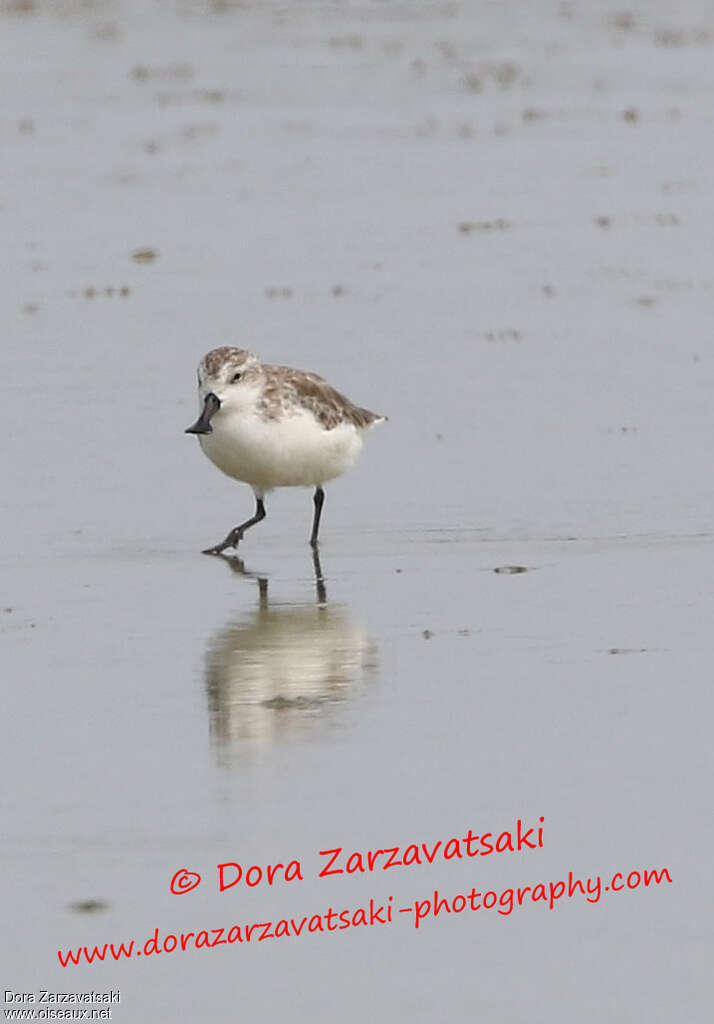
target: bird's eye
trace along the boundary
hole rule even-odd
[[[240,372],[238,372],[234,374],[232,378],[232,382],[236,382],[240,380],[242,375]]]

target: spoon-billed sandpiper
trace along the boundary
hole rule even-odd
[[[256,499],[256,514],[231,530],[222,542],[206,550],[206,554],[218,554],[230,547],[237,547],[247,529],[266,517],[264,501],[267,492],[277,487],[294,486],[314,487],[314,512],[310,544],[316,548],[324,496],[323,484],[342,474],[355,463],[361,451],[363,433],[387,418],[353,404],[316,374],[285,367],[262,364],[251,352],[231,347],[220,347],[205,355],[198,368],[198,387],[201,413],[198,420],[185,431],[197,435],[204,454],[227,475],[251,485]]]

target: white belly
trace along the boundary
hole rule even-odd
[[[211,420],[212,433],[198,436],[202,450],[211,461],[227,475],[250,484],[260,492],[283,486],[317,486],[342,474],[356,462],[362,447],[361,431],[352,424],[342,424],[330,430],[324,430],[309,412],[301,410],[281,420],[265,420],[251,413],[225,412],[219,409]]]

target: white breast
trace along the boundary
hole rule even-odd
[[[299,409],[281,419],[267,420],[250,411],[232,412],[219,409],[211,421],[212,433],[198,436],[202,449],[209,459],[227,475],[250,484],[261,491],[284,486],[318,486],[342,474],[356,462],[362,447],[361,431],[349,422],[326,431],[308,410]]]

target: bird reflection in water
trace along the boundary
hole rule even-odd
[[[220,555],[235,573],[258,582],[258,606],[247,616],[219,631],[209,644],[206,662],[206,680],[212,740],[220,759],[229,761],[245,749],[293,738],[308,737],[328,721],[338,704],[355,695],[376,670],[376,649],[363,628],[353,622],[343,606],[328,604],[325,583],[317,550],[313,554],[316,600],[309,603],[276,604],[268,600],[268,577],[248,571],[239,557]]]

